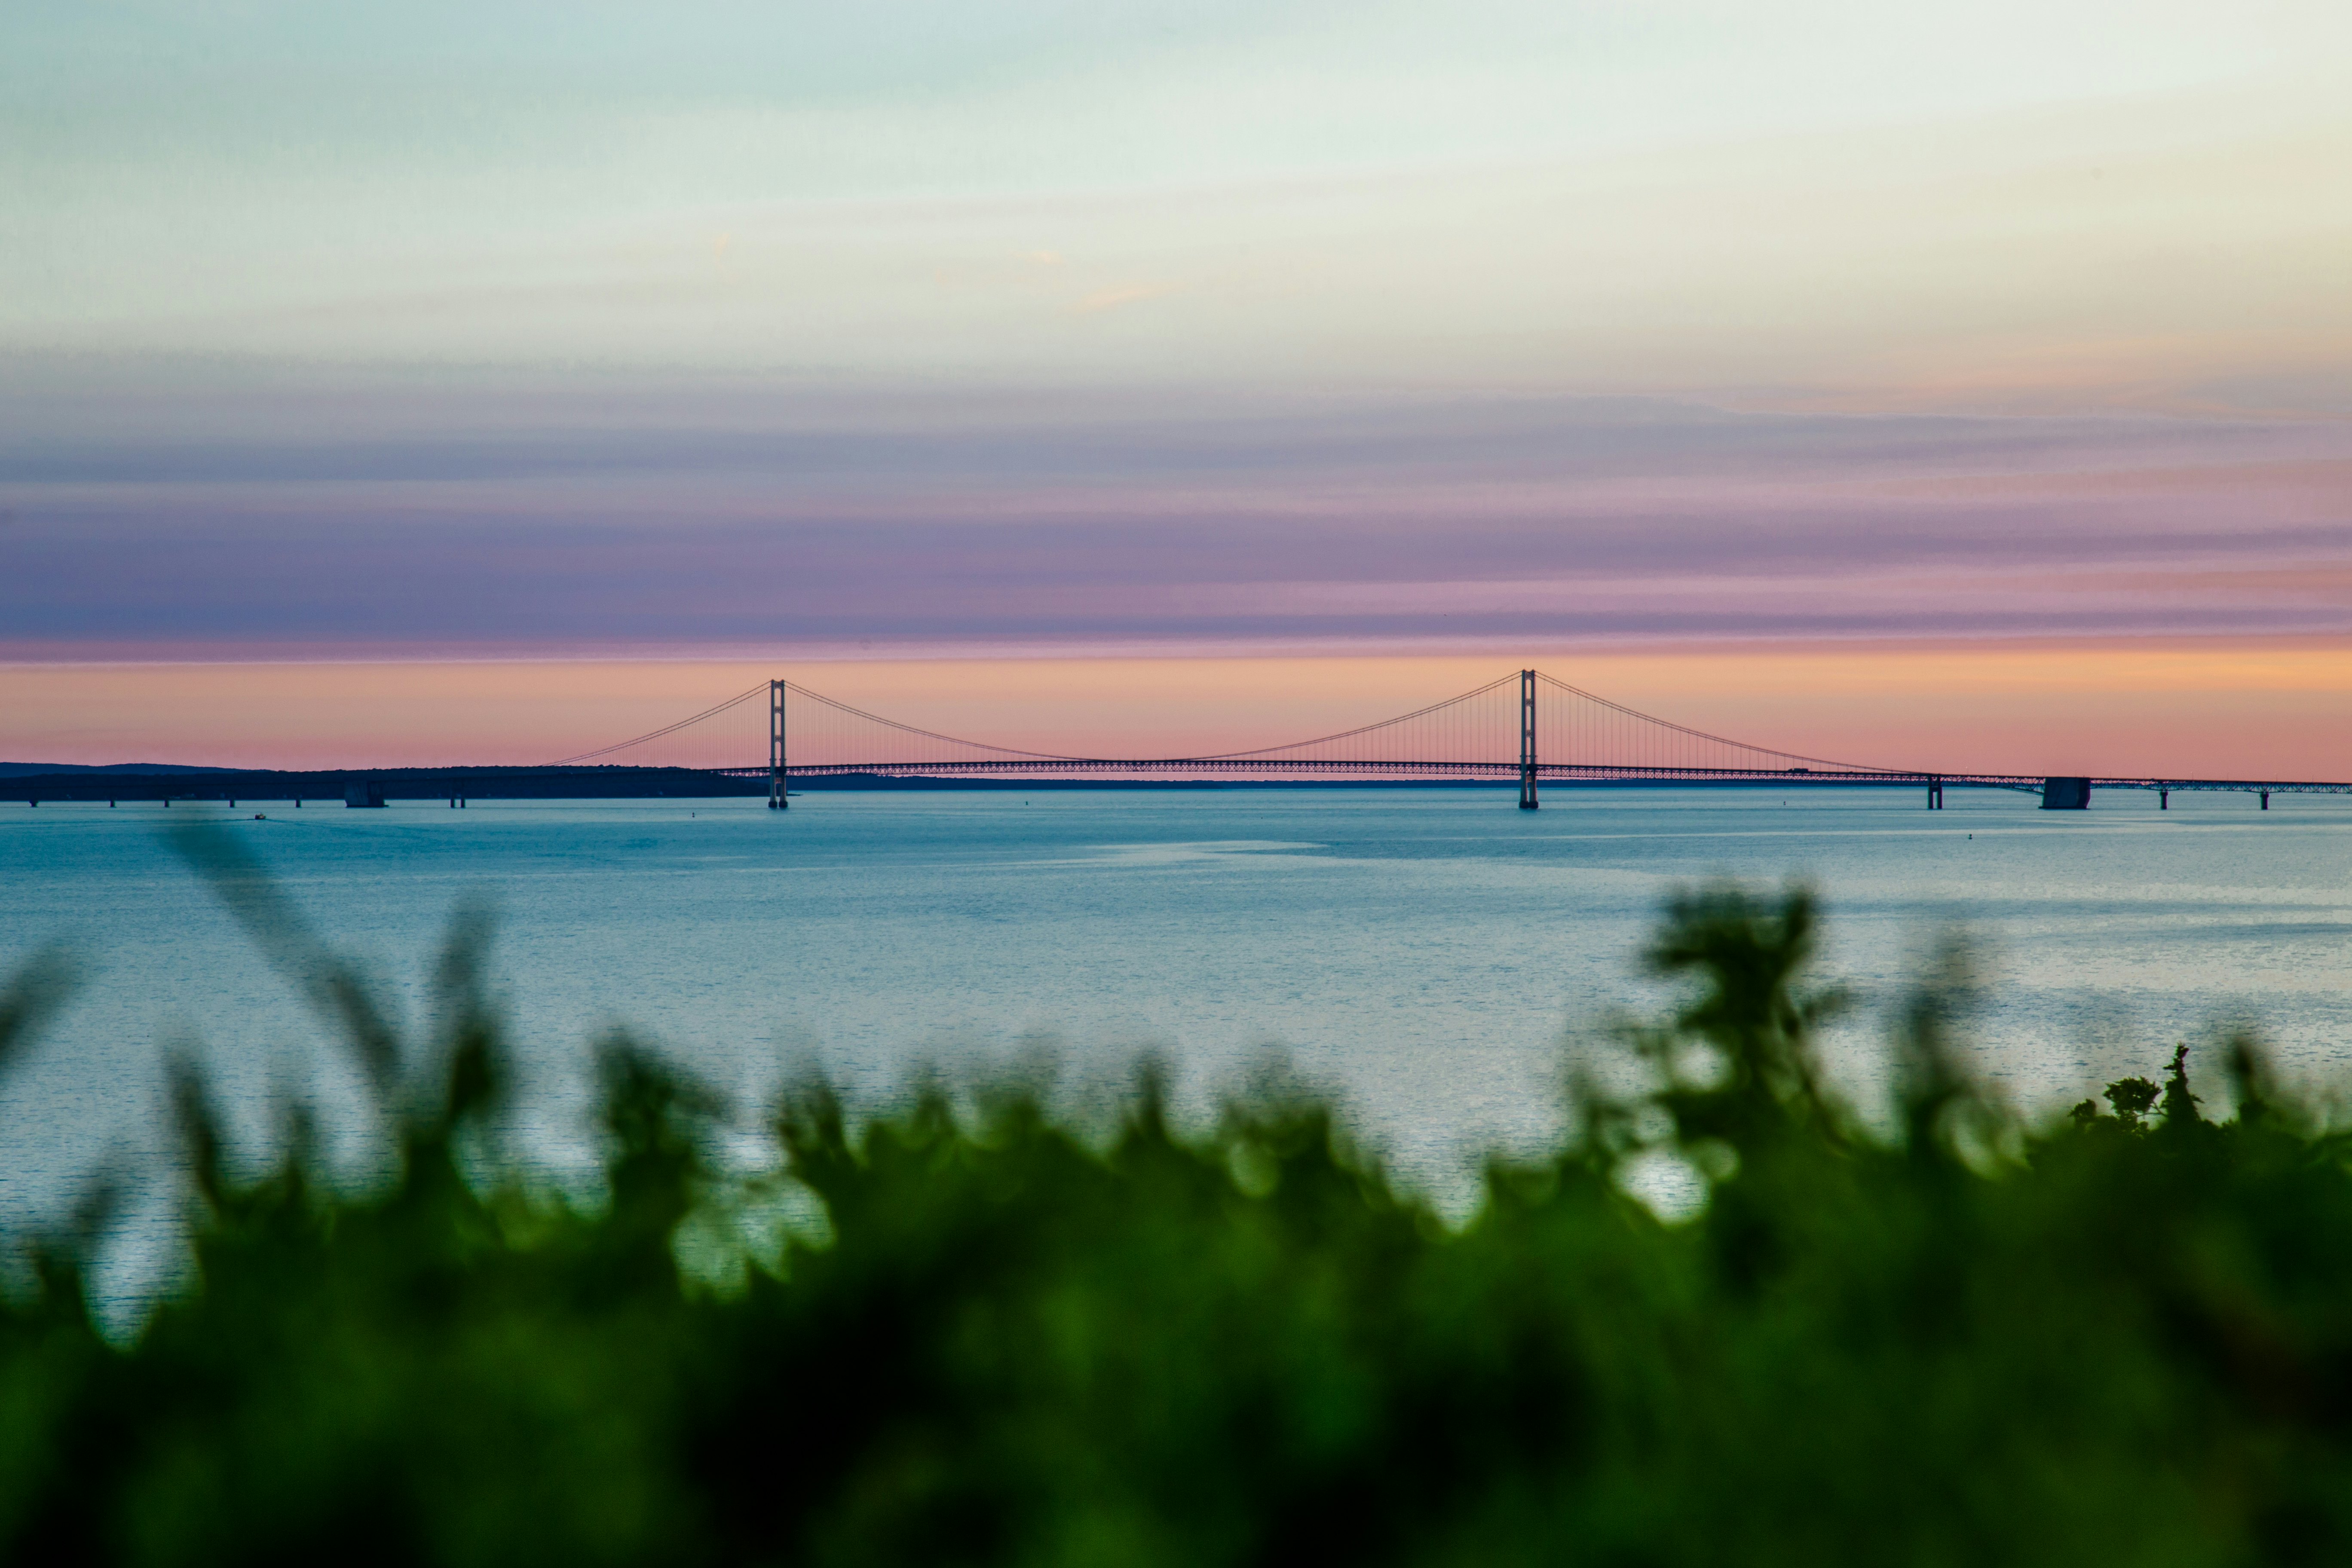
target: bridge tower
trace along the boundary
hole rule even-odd
[[[785,732],[785,681],[772,679],[770,683],[770,703],[769,766],[771,791],[767,805],[770,809],[786,809],[788,803]]]
[[[1518,805],[1522,810],[1538,809],[1537,773],[1538,763],[1536,706],[1536,670],[1524,668],[1520,673],[1520,795]]]

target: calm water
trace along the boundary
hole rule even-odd
[[[1925,813],[1914,792],[1559,791],[1535,815],[1501,791],[811,794],[780,819],[759,802],[410,805],[385,810],[172,807],[170,820],[211,816],[258,851],[335,943],[373,963],[412,1017],[440,928],[463,894],[485,889],[501,911],[495,965],[534,1090],[527,1132],[548,1161],[574,1155],[585,1040],[626,1023],[751,1106],[771,1092],[786,1061],[812,1057],[858,1094],[891,1095],[916,1063],[1003,1059],[1049,1039],[1075,1079],[1116,1080],[1139,1048],[1165,1052],[1194,1105],[1283,1047],[1300,1074],[1342,1089],[1362,1131],[1407,1176],[1444,1188],[1471,1150],[1549,1137],[1562,1040],[1653,1001],[1631,960],[1667,889],[1715,874],[1815,881],[1831,901],[1830,969],[1883,1001],[1944,926],[1979,938],[1998,1001],[1979,1024],[1984,1070],[2037,1108],[2126,1070],[2154,1072],[2170,1041],[2253,1018],[2291,1072],[2333,1079],[2352,1047],[2352,803],[2284,797],[2265,815],[2247,796],[2099,797],[2089,814],[2042,814],[2023,795],[1955,791],[1946,813]],[[50,805],[0,813],[0,959],[61,938],[86,964],[73,1006],[0,1085],[0,1205],[22,1215],[110,1156],[131,1163],[163,1147],[156,1064],[169,1047],[199,1046],[251,1134],[275,1095],[309,1095],[334,1120],[350,1082],[288,991],[163,838],[161,808]],[[1850,1072],[1870,1079],[1867,1016],[1840,1045]]]

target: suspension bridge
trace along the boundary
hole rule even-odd
[[[1516,781],[1521,809],[1538,809],[1545,782],[1760,782],[1917,787],[1928,809],[1941,809],[1947,786],[1979,786],[2032,792],[2052,809],[2083,809],[2094,789],[2152,790],[2162,810],[2175,791],[2232,791],[2255,795],[2266,811],[2272,794],[2352,794],[2352,783],[1960,773],[1867,764],[1800,754],[1716,735],[1643,712],[1529,668],[1398,716],[1300,741],[1250,750],[1187,756],[1116,757],[1030,751],[952,736],[886,718],[785,679],[772,679],[667,727],[571,758],[564,765],[583,764],[648,744],[766,696],[769,754],[763,770],[771,808],[787,807],[790,778],[858,775],[884,778],[996,776],[1214,778],[1236,775],[1300,780],[1363,778]]]
[[[962,738],[885,717],[786,679],[771,679],[660,728],[539,767],[416,768],[272,772],[47,773],[0,779],[0,798],[42,801],[310,801],[374,807],[394,799],[446,799],[454,809],[470,798],[766,795],[771,809],[787,809],[793,780],[846,784],[1001,778],[1089,782],[1340,782],[1360,780],[1516,784],[1520,808],[1539,809],[1544,786],[1583,783],[1725,784],[1917,788],[1927,809],[1941,809],[1947,788],[1973,786],[2030,792],[2048,809],[2084,809],[2095,791],[2148,791],[2162,810],[2176,792],[2236,792],[2257,797],[2265,811],[2273,794],[2352,794],[2352,783],[2212,778],[2016,774],[1886,766],[1804,755],[1712,734],[1638,710],[1529,668],[1393,717],[1284,744],[1198,755],[1107,756],[1030,750]],[[644,766],[648,747],[727,721],[739,726],[764,698],[768,755],[737,767]]]

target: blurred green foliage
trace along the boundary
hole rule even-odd
[[[789,1175],[730,1178],[706,1160],[714,1106],[650,1055],[616,1045],[604,1054],[607,1196],[565,1205],[499,1173],[499,1037],[473,969],[483,931],[461,927],[444,967],[440,1036],[404,1053],[352,976],[308,938],[250,871],[226,864],[215,880],[352,1043],[398,1135],[397,1175],[359,1192],[327,1183],[300,1125],[267,1180],[229,1182],[200,1078],[179,1076],[196,1279],[122,1345],[94,1330],[81,1296],[96,1213],[23,1247],[34,1283],[0,1314],[0,1535],[13,1562],[1086,1563],[1286,1563],[1734,1564],[2334,1563],[2352,1560],[2352,1199],[2345,1145],[2269,1087],[2251,1050],[2233,1048],[2235,1120],[2206,1121],[2177,1052],[2164,1086],[2123,1084],[2053,1131],[2024,1128],[1960,1071],[1950,1035],[1966,977],[1951,962],[1926,980],[1900,1026],[1896,1124],[1865,1123],[1824,1082],[1814,1036],[1840,999],[1807,982],[1817,921],[1811,900],[1713,888],[1674,902],[1651,954],[1686,1005],[1626,1037],[1640,1083],[1579,1094],[1570,1139],[1547,1161],[1493,1164],[1475,1218],[1452,1230],[1341,1149],[1328,1109],[1307,1099],[1234,1103],[1213,1137],[1174,1133],[1148,1075],[1108,1149],[1057,1124],[1034,1094],[1008,1089],[960,1113],[943,1093],[856,1128],[822,1084],[791,1094],[779,1121]],[[1624,1188],[1632,1162],[1685,1159],[1708,1194],[1696,1217],[1665,1224]],[[0,1000],[9,1047],[53,1005],[60,976],[44,962]]]

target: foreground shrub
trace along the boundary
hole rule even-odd
[[[1672,906],[1652,956],[1691,985],[1685,1007],[1628,1037],[1647,1087],[1581,1100],[1571,1142],[1546,1162],[1493,1166],[1477,1217],[1456,1233],[1336,1149],[1329,1110],[1310,1101],[1235,1105],[1213,1138],[1173,1133],[1148,1079],[1107,1151],[1074,1136],[1018,1091],[960,1118],[941,1094],[856,1129],[821,1085],[793,1094],[778,1126],[792,1176],[770,1184],[724,1178],[703,1160],[709,1106],[691,1085],[625,1046],[604,1054],[607,1198],[589,1207],[530,1194],[495,1157],[499,1047],[470,969],[479,931],[460,931],[447,963],[435,1093],[421,1099],[360,985],[233,866],[223,888],[352,1042],[398,1134],[397,1176],[360,1194],[320,1184],[299,1126],[275,1174],[246,1186],[226,1182],[200,1082],[183,1074],[196,1280],[121,1347],[93,1330],[79,1293],[89,1223],[26,1247],[36,1286],[0,1316],[0,1534],[15,1562],[1213,1563],[1337,1559],[1422,1563],[1867,1564],[2339,1563],[2352,1556],[2352,1190],[2340,1141],[2306,1131],[2240,1050],[2234,1121],[2209,1121],[2176,1053],[2163,1085],[2032,1135],[1976,1092],[1949,1053],[1948,980],[1924,986],[1901,1038],[1899,1132],[1870,1131],[1824,1088],[1812,1036],[1835,998],[1807,989],[1812,905],[1717,889]],[[1626,1163],[1665,1152],[1707,1174],[1704,1212],[1669,1226],[1624,1192]],[[0,1028],[21,1039],[53,987],[31,971],[0,1005]],[[754,1213],[783,1216],[778,1249],[729,1252]]]

